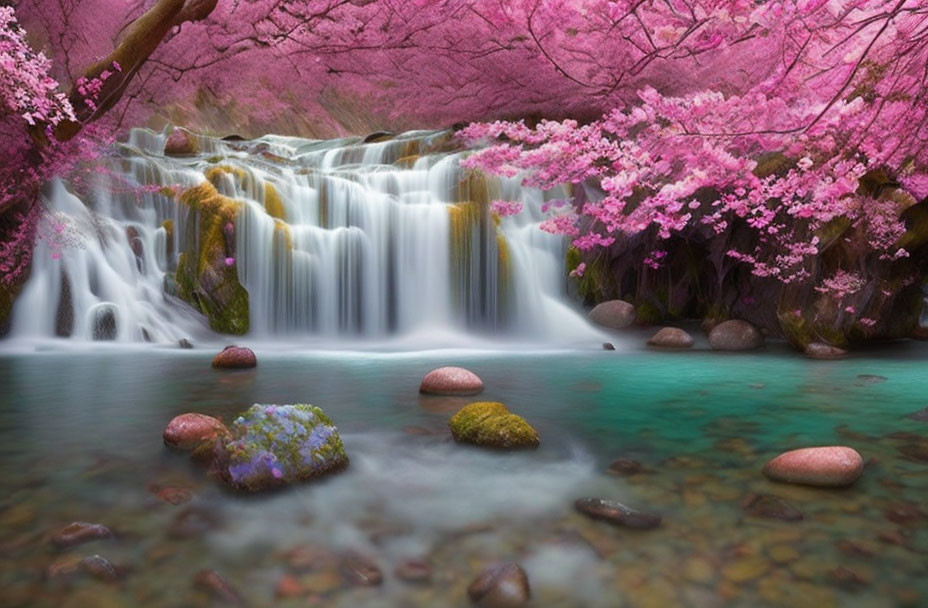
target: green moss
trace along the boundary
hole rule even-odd
[[[616,279],[608,263],[606,251],[597,251],[592,258],[585,259],[583,253],[575,247],[571,246],[566,253],[565,264],[567,275],[572,272],[583,262],[587,263],[583,275],[574,278],[577,291],[586,305],[618,298],[618,288]]]
[[[466,406],[451,418],[449,425],[456,441],[487,447],[508,448],[538,447],[540,441],[535,430],[521,417],[511,413],[502,403],[492,402],[477,402]]]
[[[636,319],[637,323],[645,325],[656,325],[664,321],[665,315],[660,309],[660,308],[651,302],[640,302],[636,307]],[[666,297],[662,298],[666,300]]]

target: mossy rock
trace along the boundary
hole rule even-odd
[[[569,279],[575,281],[576,289],[584,304],[590,305],[618,297],[618,287],[615,276],[606,258],[607,254],[605,250],[586,256],[577,248],[572,246],[567,249],[565,260],[565,267],[568,275],[575,270],[582,263],[586,263],[585,272],[580,276]]]
[[[349,460],[335,426],[319,407],[306,404],[284,405],[269,405],[255,404],[233,422],[230,440],[224,444],[217,465],[220,477],[234,489],[247,492],[259,492],[313,479],[347,467]]]
[[[276,188],[270,183],[265,183],[265,195],[264,204],[266,212],[272,217],[279,220],[286,221],[286,214],[282,199]]]
[[[186,206],[188,215],[184,251],[179,255],[176,276],[178,295],[205,315],[212,330],[222,333],[241,335],[249,330],[249,295],[238,279],[235,254],[234,224],[242,204],[219,194],[211,182],[205,182],[184,192],[180,200],[182,206]]]
[[[465,407],[452,417],[449,424],[453,436],[456,441],[486,447],[509,449],[518,448],[533,448],[539,445],[538,433],[520,416],[510,413],[503,403],[491,402],[476,402]]]

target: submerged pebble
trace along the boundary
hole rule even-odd
[[[803,513],[779,497],[767,494],[760,494],[752,493],[747,496],[742,503],[742,508],[748,515],[756,517],[786,521],[799,521],[803,519]]]
[[[52,536],[51,540],[52,544],[59,548],[66,548],[96,540],[113,537],[112,531],[104,525],[78,521],[67,525]]]
[[[215,570],[201,570],[194,575],[193,584],[195,588],[206,593],[215,600],[228,605],[242,605],[242,599],[240,595],[224,577]]]
[[[528,577],[522,567],[514,563],[505,563],[487,567],[469,585],[467,590],[470,600],[482,608],[517,608],[527,605],[531,597]]]
[[[599,498],[581,498],[574,502],[576,510],[582,514],[593,519],[606,522],[618,526],[641,530],[657,528],[663,519],[659,514],[646,512],[633,509],[617,501]]]

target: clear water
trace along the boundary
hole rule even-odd
[[[901,524],[887,519],[887,512],[910,502],[928,512],[928,464],[904,458],[899,448],[928,442],[928,424],[905,416],[928,405],[924,346],[905,344],[842,362],[811,362],[774,347],[749,355],[631,351],[343,353],[258,352],[258,369],[231,373],[211,370],[207,351],[117,350],[0,355],[0,606],[208,606],[211,600],[192,585],[193,572],[215,568],[252,606],[467,606],[466,585],[486,563],[516,559],[528,570],[536,606],[928,606],[928,520],[925,515]],[[325,480],[267,496],[244,498],[225,493],[184,457],[163,447],[160,432],[173,415],[194,410],[229,420],[253,402],[309,402],[322,406],[337,423],[352,461],[348,471]],[[480,400],[501,400],[535,426],[543,440],[540,450],[509,455],[455,445],[447,435],[447,418],[469,399],[421,397],[416,388],[427,370],[446,364],[467,366],[482,377],[487,387]],[[767,459],[788,448],[836,443],[852,445],[869,461],[863,477],[851,489],[823,490],[772,484],[759,473]],[[385,578],[381,587],[362,588],[306,578],[316,595],[275,600],[275,584],[289,569],[286,551],[299,546],[358,552],[377,562]],[[572,511],[572,500],[587,495],[607,497],[664,514],[664,524],[658,530],[637,533],[586,520]],[[99,554],[129,571],[122,582],[110,585],[85,577],[61,580],[45,575],[49,565],[68,556]],[[749,492],[773,493],[802,510],[805,520],[791,523],[748,517],[740,503]],[[103,523],[119,536],[63,551],[53,550],[47,536],[73,520]],[[394,566],[407,557],[425,558],[434,568],[432,584],[414,587],[395,578]],[[209,513],[217,523],[190,538],[173,539],[168,532],[178,515],[190,510]],[[648,472],[628,478],[605,474],[610,462],[619,456],[639,460]],[[156,498],[151,483],[190,489],[192,501],[176,506]],[[842,566],[858,576],[856,584],[837,581]]]

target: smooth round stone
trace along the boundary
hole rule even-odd
[[[52,544],[59,548],[66,548],[92,541],[106,538],[110,538],[114,535],[111,530],[105,526],[99,524],[84,522],[73,522],[57,532],[51,539]]]
[[[483,391],[484,387],[482,380],[474,373],[466,369],[458,367],[443,367],[430,371],[424,378],[420,386],[420,393],[442,395],[476,395]]]
[[[692,347],[694,343],[694,339],[689,333],[682,329],[673,327],[663,327],[648,341],[647,345],[663,348],[688,348]]]
[[[221,352],[216,355],[212,361],[212,368],[231,369],[244,369],[256,367],[257,363],[256,357],[252,349],[231,345],[224,348]]]
[[[733,351],[751,350],[762,347],[765,339],[758,329],[748,322],[740,320],[729,320],[715,326],[709,333],[709,343],[714,350]]]
[[[853,483],[861,476],[863,469],[863,460],[860,454],[852,448],[844,446],[827,446],[797,449],[782,454],[767,463],[763,470],[764,475],[775,481],[822,487],[843,487]]]
[[[526,572],[516,563],[505,563],[486,568],[470,584],[467,591],[471,601],[483,608],[517,608],[527,605],[531,596],[529,582]]]
[[[806,346],[804,353],[808,358],[823,360],[834,360],[843,358],[847,355],[847,351],[838,347],[829,344],[818,342],[813,342]]]
[[[123,571],[105,558],[99,555],[93,555],[83,558],[79,563],[79,567],[82,571],[96,579],[105,582],[115,582],[123,577]]]
[[[652,529],[658,527],[663,519],[660,515],[636,510],[616,501],[597,498],[583,498],[575,501],[575,507],[577,511],[595,520],[604,521],[613,525],[636,529]]]
[[[598,325],[613,329],[623,329],[631,325],[635,320],[636,316],[634,306],[628,302],[621,300],[612,300],[598,304],[589,312],[589,319],[594,323]]]
[[[193,450],[201,444],[228,433],[226,427],[220,420],[207,415],[196,413],[186,413],[175,417],[168,424],[163,432],[163,440],[166,445],[181,450]]]

